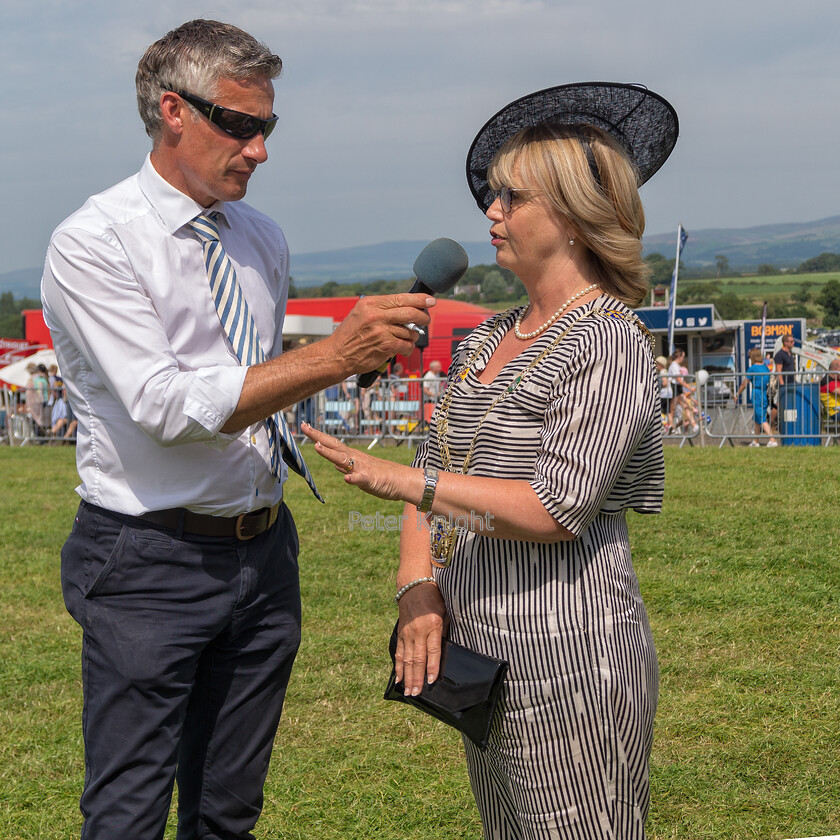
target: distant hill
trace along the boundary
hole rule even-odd
[[[391,280],[412,278],[412,267],[418,255],[429,243],[423,240],[411,241],[395,241],[313,253],[291,254],[291,273],[298,289],[321,285],[329,281],[342,283],[357,282],[363,283],[381,279]],[[10,291],[17,297],[39,297],[42,268],[31,268],[0,274],[0,293]],[[495,260],[495,250],[487,238],[487,242],[473,242],[461,243],[468,255],[470,265],[493,264]]]
[[[824,252],[840,253],[840,215],[814,222],[766,225],[743,229],[707,229],[688,232],[689,238],[684,248],[681,261],[685,266],[696,267],[714,266],[718,254],[728,258],[730,270],[754,270],[759,264],[770,264],[780,268],[796,268],[803,262]],[[676,228],[672,233],[652,235],[644,237],[644,254],[658,252],[670,259],[674,257],[676,249]]]
[[[758,265],[765,263],[781,268],[795,268],[803,262],[824,252],[840,253],[840,215],[814,222],[766,225],[743,229],[716,229],[688,230],[689,238],[682,254],[682,263],[689,267],[701,268],[715,265],[717,254],[728,258],[730,271],[754,271]],[[422,240],[388,242],[328,251],[292,255],[292,275],[299,290],[333,281],[341,283],[410,278],[415,258],[429,242]],[[41,267],[0,273],[0,293],[10,291],[17,297],[39,298]],[[672,233],[651,235],[644,238],[644,254],[658,252],[671,259],[676,251],[676,228]],[[496,251],[488,241],[461,243],[469,256],[470,265],[494,264]]]
[[[421,240],[415,241],[397,241],[308,254],[292,254],[291,271],[297,289],[315,286],[331,281],[342,283],[353,282],[365,282],[381,279],[392,280],[412,277],[412,267],[418,255],[429,242]],[[489,239],[485,242],[461,242],[468,256],[470,265],[491,264],[495,262],[495,248],[490,244]]]

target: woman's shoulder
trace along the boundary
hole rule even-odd
[[[594,301],[588,311],[580,316],[579,335],[581,339],[594,333],[598,333],[602,340],[614,340],[623,343],[629,339],[635,342],[640,341],[643,346],[649,347],[652,353],[654,346],[654,340],[650,332],[638,315],[624,303],[607,295],[603,295]]]

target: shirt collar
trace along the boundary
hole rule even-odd
[[[201,213],[219,212],[224,218],[226,202],[216,201],[210,208],[204,208],[193,199],[170,184],[154,168],[149,154],[146,158],[138,176],[138,181],[140,188],[160,218],[169,233],[173,234]]]

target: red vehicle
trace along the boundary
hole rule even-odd
[[[444,371],[448,371],[454,350],[465,335],[494,313],[490,309],[473,304],[439,298],[435,307],[430,310],[431,322],[427,330],[429,338],[428,346],[422,350],[418,348],[408,357],[398,357],[406,372],[424,373],[432,360],[439,360]],[[358,297],[334,297],[330,298],[293,298],[288,301],[287,314],[307,316],[328,316],[337,324],[343,320],[358,301]],[[24,310],[22,314],[24,321],[24,334],[29,344],[52,347],[52,340],[41,310]]]

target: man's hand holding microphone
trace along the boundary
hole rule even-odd
[[[362,297],[332,335],[248,369],[236,409],[220,431],[234,433],[306,397],[314,390],[321,390],[358,373],[360,386],[368,388],[386,369],[395,355],[410,355],[419,336],[417,329],[428,327],[431,319],[427,309],[435,305],[434,294],[448,291],[457,283],[468,267],[468,258],[462,247],[452,239],[436,239],[425,247],[414,263],[415,282],[409,292],[394,295]]]

